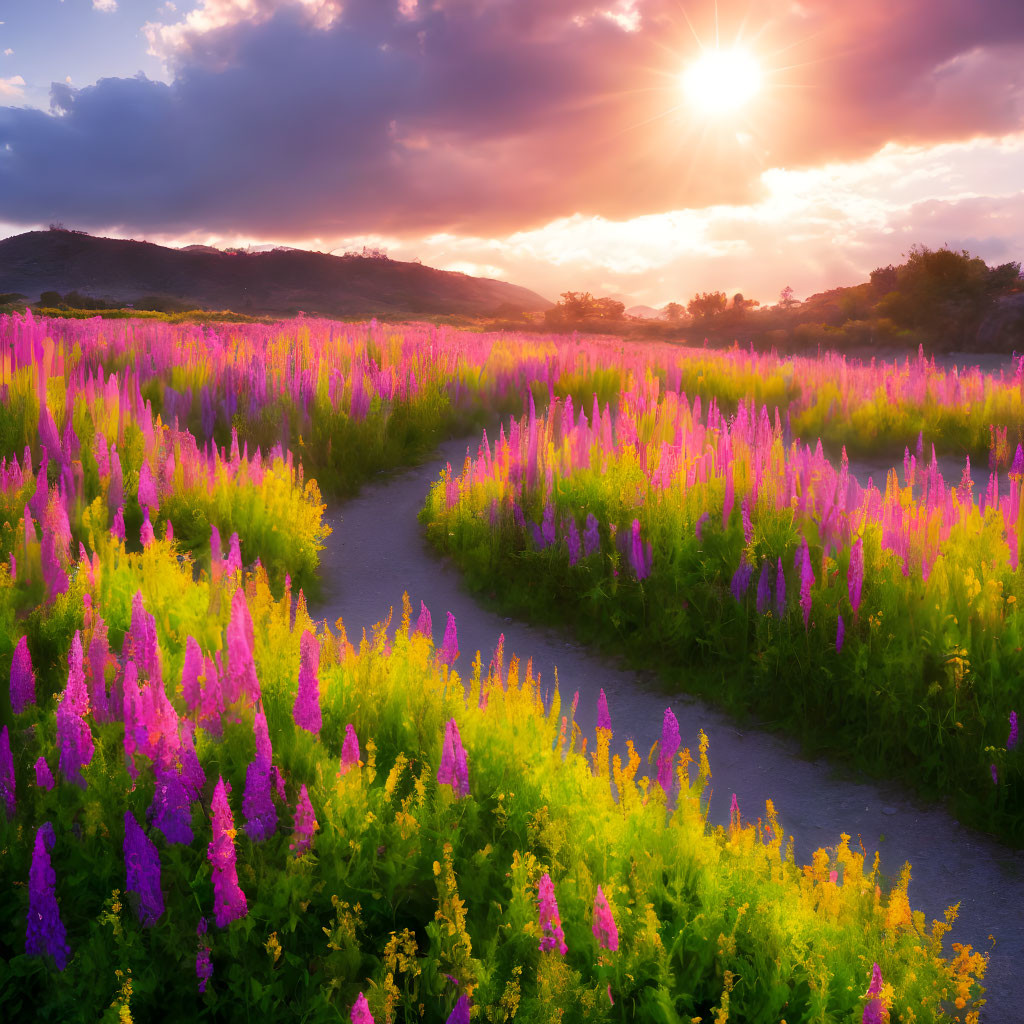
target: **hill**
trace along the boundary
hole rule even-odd
[[[132,303],[145,296],[160,296],[189,307],[232,310],[248,314],[293,315],[298,311],[341,317],[457,314],[480,317],[499,310],[540,311],[553,305],[537,293],[512,284],[380,257],[340,256],[294,249],[278,249],[253,253],[225,252],[199,245],[176,249],[141,241],[101,238],[72,230],[29,231],[0,241],[0,293],[19,293],[35,301],[44,291],[75,292],[94,298]]]

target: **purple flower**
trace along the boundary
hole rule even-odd
[[[294,839],[288,846],[298,857],[310,849],[315,831],[319,828],[313,808],[308,796],[306,785],[302,783],[294,815]]]
[[[593,924],[592,929],[600,948],[608,949],[613,952],[618,950],[619,944],[617,927],[610,907],[600,885],[598,885],[593,908]]]
[[[245,895],[239,888],[237,876],[233,817],[228,800],[228,788],[220,777],[214,791],[212,803],[212,841],[208,847],[208,858],[211,863],[215,898],[215,921],[218,927],[224,927],[247,913],[247,903]]]
[[[317,676],[320,659],[320,644],[314,635],[308,630],[304,630],[300,640],[300,666],[296,696],[293,707],[293,717],[297,726],[315,735],[319,733],[322,723],[322,718],[319,694],[319,682]]]
[[[353,726],[350,722],[347,726],[341,754],[339,774],[344,775],[354,767],[358,766],[360,759],[360,750],[357,735]]]
[[[835,645],[836,652],[840,653],[844,644],[845,630],[844,621],[841,613],[838,618]]]
[[[212,977],[213,967],[210,957],[210,948],[203,936],[207,934],[207,921],[205,917],[201,917],[197,926],[197,935],[199,939],[199,945],[197,953],[195,968],[198,984],[198,990],[200,994],[205,993],[208,980]]]
[[[186,641],[184,661],[182,671],[182,688],[184,701],[189,710],[195,711],[199,708],[201,697],[199,681],[203,668],[203,656],[197,641],[190,635]]]
[[[458,999],[451,1013],[447,1019],[446,1024],[470,1024],[470,1007],[468,995],[463,994]]]
[[[785,616],[786,608],[786,582],[781,557],[779,557],[777,565],[775,600],[777,617],[781,619]]]
[[[564,956],[567,950],[552,882],[549,873],[545,872],[538,883],[539,915],[539,923],[543,934],[539,946],[540,952],[557,949],[560,954]]]
[[[81,663],[82,655],[80,636],[77,631],[69,658],[71,665],[68,681],[56,713],[56,726],[57,742],[60,749],[59,768],[64,778],[85,789],[86,784],[80,770],[91,761],[94,748],[91,731],[84,717],[88,712],[88,695]]]
[[[468,780],[468,772],[466,755],[455,719],[451,718],[447,723],[441,761],[437,775],[438,784],[450,784],[455,795],[459,797],[467,796],[470,791]]]
[[[247,766],[245,790],[243,796],[243,813],[246,819],[245,830],[252,842],[263,842],[276,832],[277,814],[272,798],[271,763],[258,757]]]
[[[139,506],[143,508],[147,522],[151,511],[154,515],[158,509],[158,500],[156,484],[151,470],[147,461],[143,460],[139,472],[139,479],[137,495]]]
[[[741,519],[745,545],[750,545],[753,536],[753,532],[750,509],[750,501],[749,496],[745,496],[741,501]]]
[[[1005,748],[1009,751],[1015,748],[1018,740],[1018,723],[1016,711],[1011,711],[1009,715],[1009,732]]]
[[[415,632],[427,637],[432,637],[432,625],[430,613],[424,602],[421,601],[421,608],[416,625]]]
[[[803,615],[805,629],[809,628],[809,617],[812,603],[811,588],[815,581],[810,559],[809,548],[805,537],[797,554],[797,567],[800,577],[800,605]]]
[[[232,597],[232,605],[231,616],[227,630],[228,664],[228,684],[227,703],[233,703],[243,696],[254,705],[260,698],[260,687],[253,658],[254,640],[254,631],[243,589],[237,589]]]
[[[641,581],[650,576],[652,565],[652,549],[650,544],[642,541],[639,521],[635,518],[632,522],[629,549],[629,560],[636,578]]]
[[[37,830],[29,879],[29,908],[27,917],[26,954],[41,956],[48,955],[53,957],[59,970],[63,970],[67,963],[70,951],[66,941],[66,931],[61,919],[55,893],[56,876],[52,867],[49,854],[55,843],[54,829],[50,822],[44,822]]]
[[[570,566],[576,565],[579,560],[581,552],[581,540],[577,524],[574,517],[569,517],[566,535],[567,546],[569,554],[569,562]]]
[[[592,513],[588,513],[584,529],[583,542],[584,555],[589,556],[599,550],[601,545],[600,538],[600,534],[598,521]]]
[[[164,911],[164,903],[160,885],[161,876],[159,855],[155,846],[139,825],[131,811],[126,811],[124,819],[125,833],[123,848],[127,879],[126,890],[135,893],[138,898],[137,912],[140,922],[146,927],[154,925]]]
[[[702,542],[702,537],[703,527],[710,517],[710,513],[704,512],[698,519],[695,525],[695,537],[698,543]]]
[[[16,789],[12,751],[10,746],[8,726],[4,725],[0,733],[0,794],[8,822],[13,821],[16,809]]]
[[[35,704],[35,678],[26,636],[22,635],[18,642],[14,652],[11,668],[10,679],[10,699],[14,714],[20,714],[30,705]]]
[[[438,659],[441,663],[449,666],[453,665],[459,654],[455,616],[449,611],[447,615],[447,622],[442,645],[438,653]]]
[[[54,780],[48,763],[44,757],[40,756],[35,763],[36,785],[40,788],[49,791],[53,789],[54,785]]]
[[[667,795],[671,791],[673,766],[676,753],[680,745],[680,736],[677,719],[670,708],[666,708],[663,718],[663,724],[659,748],[657,783]]]
[[[751,580],[753,571],[752,567],[746,559],[745,555],[741,555],[741,560],[732,578],[730,586],[731,591],[734,598],[737,602],[741,602],[747,591]]]
[[[998,773],[996,765],[994,763],[990,765],[990,769],[992,780],[994,785],[998,785]]]
[[[364,994],[360,992],[351,1010],[350,1017],[352,1024],[374,1024],[374,1019],[371,1014]]]
[[[155,777],[154,796],[147,813],[147,817],[152,824],[161,831],[168,843],[190,845],[194,839],[191,821],[191,811],[189,795],[181,775],[173,766],[156,765],[154,771]]]
[[[756,596],[756,608],[759,615],[765,615],[770,608],[771,600],[770,562],[766,560],[763,564],[758,580]]]
[[[88,660],[90,671],[90,687],[89,694],[94,718],[98,722],[109,722],[113,720],[113,710],[108,699],[106,683],[106,667],[110,652],[109,648],[107,624],[102,617],[97,616],[95,622],[88,652]]]
[[[877,997],[881,994],[883,982],[881,972],[878,963],[873,963],[872,976],[867,995],[872,997],[865,1006],[862,1018],[862,1024],[883,1024],[884,1006],[881,999]]]
[[[597,706],[597,729],[606,729],[610,732],[612,728],[605,691],[601,688],[599,695]]]

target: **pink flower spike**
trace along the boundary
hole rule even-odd
[[[663,724],[661,738],[659,747],[657,783],[667,795],[672,790],[672,775],[675,756],[680,744],[680,737],[677,719],[670,708],[666,708],[663,718]]]
[[[611,732],[612,728],[605,691],[601,689],[599,695],[597,707],[597,729],[605,729]]]
[[[463,797],[469,795],[468,771],[466,757],[456,721],[453,717],[447,722],[441,761],[437,775],[438,784],[450,784],[456,797]]]
[[[314,833],[319,827],[313,808],[308,796],[306,785],[302,783],[296,807],[294,819],[294,838],[289,847],[297,857],[307,852],[312,845]]]
[[[360,992],[352,1008],[350,1016],[352,1024],[375,1024],[374,1019],[371,1015],[367,1001],[364,994]]]
[[[600,885],[598,885],[593,908],[593,924],[592,929],[600,947],[614,952],[618,950],[619,945],[617,927],[610,907]]]
[[[350,722],[346,727],[345,737],[342,748],[339,773],[344,776],[353,768],[358,766],[360,761],[360,750],[357,735],[353,726]]]
[[[17,644],[13,657],[10,676],[10,699],[14,714],[20,714],[29,706],[35,704],[35,678],[26,636],[22,635]]]
[[[44,757],[40,756],[35,763],[36,783],[39,788],[49,791],[53,789],[54,785],[54,779],[48,763]]]
[[[880,996],[883,984],[881,972],[878,963],[873,963],[872,976],[866,995],[871,997],[863,1009],[862,1024],[883,1024],[885,1008]]]
[[[469,999],[467,995],[463,994],[458,999],[451,1013],[447,1019],[446,1024],[470,1024],[470,1012]]]
[[[300,667],[296,695],[293,707],[293,717],[296,725],[315,735],[319,733],[322,723],[322,717],[320,704],[318,672],[321,652],[319,642],[310,631],[304,629],[300,642]]]
[[[567,950],[552,881],[547,871],[538,882],[539,916],[539,924],[543,934],[538,948],[542,952],[555,949],[564,956]]]
[[[208,858],[212,866],[215,901],[215,921],[218,927],[225,927],[233,921],[247,915],[247,903],[245,895],[239,888],[237,876],[234,837],[235,832],[232,812],[228,800],[228,790],[222,778],[218,778],[212,801],[212,822],[213,840],[208,847]]]
[[[442,645],[438,653],[438,660],[447,666],[451,667],[459,655],[456,624],[454,615],[449,611],[447,615],[447,622]]]

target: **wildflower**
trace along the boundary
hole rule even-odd
[[[442,645],[438,653],[438,658],[440,662],[450,667],[459,656],[456,625],[454,615],[449,611],[447,615],[447,622]]]
[[[143,460],[139,472],[139,479],[137,495],[139,506],[144,509],[145,518],[148,523],[151,510],[155,514],[158,508],[158,501],[156,484],[149,465],[147,461]]]
[[[766,560],[763,564],[758,580],[756,595],[756,607],[758,615],[765,615],[769,609],[771,602],[771,594],[770,563]]]
[[[610,718],[605,692],[602,688],[599,693],[597,709],[597,729],[606,729],[610,732],[612,728]]]
[[[752,540],[753,532],[750,509],[750,501],[749,496],[745,496],[741,501],[741,517],[744,540],[744,544],[749,546]]]
[[[86,783],[81,774],[81,769],[91,761],[94,748],[91,731],[84,718],[89,708],[88,696],[82,666],[82,651],[80,634],[76,632],[69,657],[70,667],[68,681],[56,713],[56,725],[57,741],[60,749],[59,768],[65,778],[85,789]]]
[[[113,537],[123,543],[126,538],[123,510],[123,506],[118,506],[114,516],[113,523],[110,531]]]
[[[308,630],[304,630],[300,642],[300,667],[297,690],[293,708],[293,717],[296,725],[315,735],[319,733],[322,723],[319,693],[319,682],[317,676],[320,659],[320,646],[315,636]]]
[[[52,867],[49,854],[55,843],[54,829],[50,822],[44,822],[37,830],[29,879],[29,908],[27,917],[26,954],[40,956],[49,955],[53,957],[59,970],[65,969],[70,952],[66,942],[66,931],[61,919],[55,893],[56,876]]]
[[[588,513],[584,529],[583,542],[584,555],[589,556],[600,549],[600,535],[598,521],[592,513]]]
[[[147,819],[162,832],[167,842],[171,844],[178,843],[190,846],[194,838],[191,822],[191,812],[189,796],[181,776],[174,766],[158,765],[154,768],[155,778],[154,797],[147,811]]]
[[[456,796],[461,797],[469,794],[468,772],[466,755],[455,719],[451,718],[446,725],[446,729],[441,761],[437,775],[438,784],[450,784]]]
[[[237,589],[232,598],[231,616],[227,630],[228,664],[228,682],[227,703],[232,703],[244,696],[254,705],[260,698],[260,687],[253,658],[254,640],[254,631],[243,589]]]
[[[428,637],[432,637],[432,625],[430,612],[423,601],[421,599],[421,608],[415,629],[415,633]]]
[[[186,706],[193,711],[197,710],[200,704],[201,696],[199,680],[203,667],[203,656],[197,641],[190,635],[186,641],[184,661],[182,671],[182,686],[183,696]]]
[[[306,785],[302,783],[295,811],[294,822],[294,839],[288,846],[298,857],[310,849],[315,831],[319,828],[307,791]]]
[[[18,642],[14,652],[11,668],[10,679],[10,697],[13,713],[20,714],[30,705],[35,704],[35,678],[26,636],[22,635]]]
[[[222,730],[222,717],[225,707],[220,675],[216,664],[211,658],[204,658],[204,683],[201,694],[200,705],[200,725],[215,736],[220,737]]]
[[[600,948],[608,949],[613,952],[618,950],[618,930],[611,909],[600,885],[598,885],[593,908],[593,923],[592,930],[598,942]]]
[[[469,1024],[470,1020],[470,1009],[468,996],[463,993],[457,1001],[451,1013],[447,1019],[446,1024]]]
[[[225,927],[233,921],[247,914],[247,904],[245,894],[239,889],[236,869],[235,832],[232,812],[228,800],[228,788],[220,777],[214,791],[212,803],[212,841],[208,847],[208,855],[212,868],[215,902],[215,921],[218,927]]]
[[[149,518],[149,514],[148,509],[144,511],[144,518],[140,530],[140,542],[143,548],[148,548],[155,540],[155,536],[153,528]]]
[[[360,759],[360,750],[357,735],[352,724],[348,722],[341,754],[340,767],[340,774],[345,775],[354,767],[358,766]]]
[[[113,700],[108,698],[106,683],[106,667],[110,655],[107,625],[102,617],[97,616],[95,622],[88,652],[88,660],[90,671],[90,686],[89,695],[94,717],[97,722],[111,722],[114,718]]]
[[[140,921],[145,927],[154,925],[163,912],[164,903],[160,885],[160,861],[156,847],[142,829],[131,811],[126,811],[124,819],[125,833],[123,848],[127,880],[125,889],[138,895],[137,913]]]
[[[199,761],[194,744],[192,725],[187,722],[181,722],[179,729],[179,746],[178,753],[181,769],[181,779],[189,801],[197,800],[206,785],[206,775]]]
[[[272,799],[271,784],[272,752],[265,714],[260,706],[254,718],[254,733],[257,757],[247,767],[245,790],[243,796],[243,811],[246,820],[245,831],[254,842],[261,842],[268,838],[276,831],[277,815]]]
[[[710,517],[709,513],[705,512],[698,519],[695,525],[695,536],[698,542],[702,542],[702,537],[703,527]]]
[[[542,951],[557,949],[560,954],[564,956],[567,950],[552,882],[549,873],[545,872],[538,883],[539,913],[539,922],[543,935],[538,949]]]
[[[840,653],[842,649],[845,635],[845,630],[844,621],[841,613],[838,618],[835,645],[836,652]]]
[[[36,783],[39,788],[49,791],[53,789],[54,785],[54,780],[49,766],[45,757],[40,756],[35,763]]]
[[[229,577],[242,571],[243,565],[240,552],[240,542],[238,532],[233,532],[229,540],[229,548],[228,555],[224,562],[224,571]]]
[[[1008,751],[1015,748],[1018,740],[1018,723],[1016,711],[1011,711],[1009,717],[1009,732],[1005,747]]]
[[[880,997],[883,983],[880,969],[877,963],[873,963],[872,976],[866,995],[872,997],[865,1006],[862,1018],[862,1024],[883,1024],[885,1008]]]
[[[650,576],[652,565],[652,548],[650,544],[642,541],[641,537],[639,520],[633,519],[629,547],[629,558],[631,566],[637,579],[641,581]]]
[[[863,577],[863,540],[858,536],[851,547],[848,574],[848,588],[851,607],[856,617],[861,600]]]
[[[730,587],[733,597],[737,602],[741,602],[747,591],[752,575],[752,568],[744,554],[741,559],[738,567],[733,575]]]
[[[666,708],[663,718],[663,725],[659,747],[657,783],[667,795],[670,791],[672,783],[673,762],[680,743],[680,737],[677,719],[670,708]]]
[[[16,790],[12,751],[10,746],[8,726],[4,725],[0,733],[0,794],[8,822],[14,820],[16,807]]]
[[[579,560],[581,552],[581,540],[577,524],[574,517],[569,517],[566,535],[566,541],[569,554],[569,562],[570,566],[576,565]]]
[[[352,1024],[374,1024],[374,1019],[371,1014],[364,994],[360,992],[351,1010],[350,1017]]]
[[[776,588],[775,594],[776,612],[778,618],[783,618],[786,610],[786,584],[782,561],[779,556],[777,565]]]
[[[207,982],[212,977],[213,969],[210,957],[210,947],[201,937],[205,935],[207,931],[207,922],[205,917],[201,917],[197,929],[197,935],[201,938],[197,954],[195,967],[198,983],[198,990],[200,994],[205,993]]]
[[[804,538],[801,547],[797,552],[796,561],[800,577],[800,605],[806,630],[809,626],[809,618],[812,600],[811,595],[811,588],[815,581],[809,553],[809,549],[806,538]]]

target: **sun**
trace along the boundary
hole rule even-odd
[[[707,115],[717,115],[737,111],[751,101],[761,89],[762,75],[759,63],[749,52],[741,49],[725,49],[715,48],[705,50],[680,76],[681,84],[689,101],[694,108]]]

